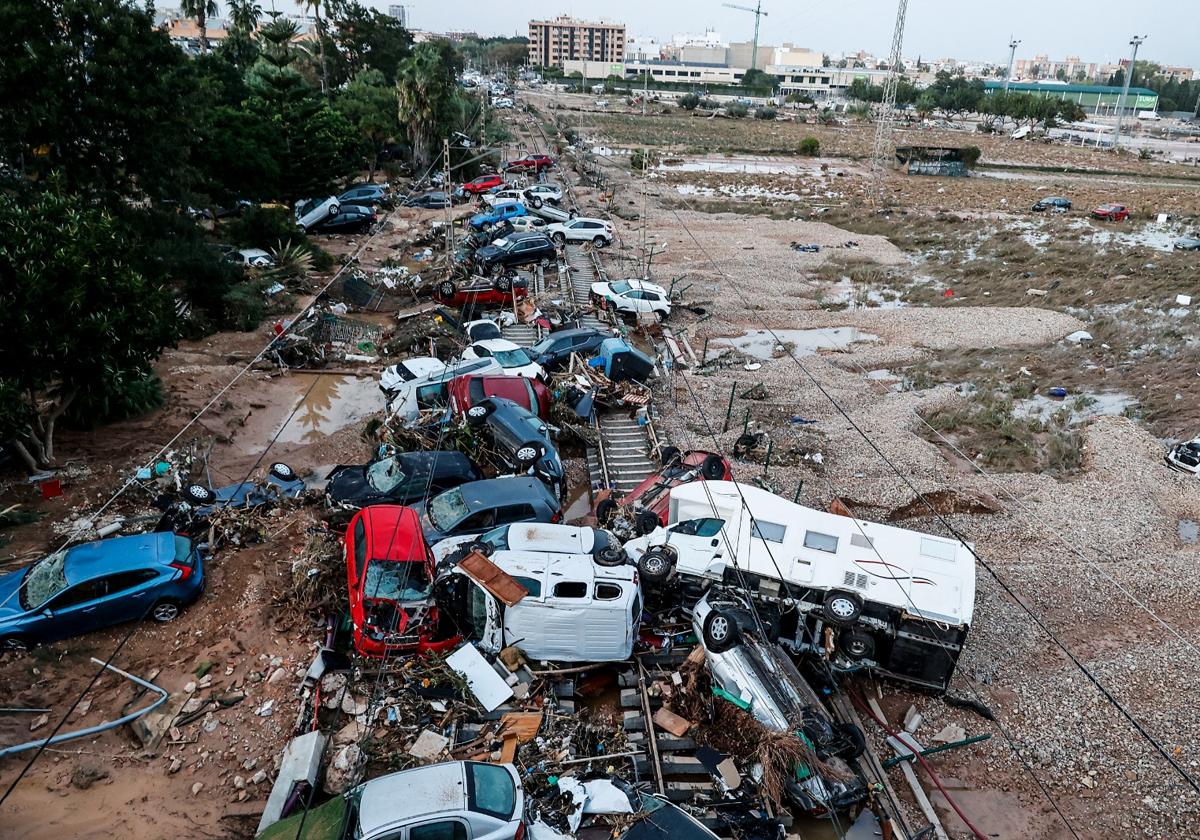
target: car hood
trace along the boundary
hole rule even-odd
[[[599,281],[591,283],[591,292],[596,295],[603,297],[607,297],[611,294],[608,283],[604,281]]]
[[[24,611],[19,604],[19,596],[15,594],[20,587],[26,571],[24,567],[13,572],[0,576],[0,622],[22,615]]]
[[[344,465],[336,467],[329,475],[325,493],[335,502],[358,504],[379,496],[366,480],[366,467],[362,465]]]
[[[475,254],[475,260],[488,260],[493,259],[499,256],[503,253],[501,249],[493,245],[487,245],[478,249]]]

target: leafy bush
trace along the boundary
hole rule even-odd
[[[739,103],[733,103],[726,106],[725,110],[727,115],[732,118],[744,118],[748,113],[748,109],[746,106]]]
[[[965,146],[961,151],[963,159],[967,168],[974,168],[981,156],[981,149],[976,146]]]
[[[678,101],[679,106],[690,111],[695,109],[700,103],[700,97],[692,93],[687,93],[680,97]]]
[[[820,155],[820,143],[817,137],[811,136],[807,136],[801,140],[797,151],[800,155],[816,157]]]
[[[65,424],[74,429],[93,429],[106,424],[144,415],[162,406],[165,400],[161,382],[153,373],[146,371],[131,377],[107,376],[100,387],[81,392],[70,405],[64,416]]]
[[[761,107],[756,109],[755,116],[757,119],[764,120],[772,120],[776,118],[777,112],[775,108],[771,107]]]
[[[296,226],[293,214],[286,208],[253,206],[246,209],[242,215],[228,224],[226,230],[229,237],[235,244],[265,249],[277,246],[279,242],[298,242],[304,239],[304,235]]]
[[[659,161],[659,157],[655,152],[648,150],[639,148],[634,150],[630,157],[630,167],[633,172],[640,172],[643,168],[650,169],[657,165]]]
[[[231,289],[224,296],[225,302],[231,314],[233,328],[243,331],[255,330],[266,316],[266,303],[262,281],[247,280]]]

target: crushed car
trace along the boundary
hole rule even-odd
[[[431,494],[435,494],[484,477],[477,467],[464,453],[456,451],[418,451],[414,452],[391,452],[365,465],[338,465],[329,473],[325,491],[329,506],[334,509],[353,510],[379,504],[410,505]]]
[[[718,453],[701,450],[690,450],[685,453],[672,446],[666,446],[660,451],[661,469],[623,496],[608,495],[600,499],[595,508],[596,520],[602,525],[614,525],[617,531],[640,536],[668,523],[669,503],[672,488],[698,480],[726,481],[732,478],[731,467],[727,459]]]

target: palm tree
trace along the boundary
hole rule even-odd
[[[181,0],[181,10],[184,15],[196,19],[199,31],[200,50],[202,54],[208,53],[207,19],[218,16],[219,10],[216,0]]]
[[[259,20],[263,13],[263,8],[252,0],[230,0],[230,8],[229,15],[233,28],[247,34],[253,33],[257,28]]]
[[[325,51],[325,23],[321,16],[322,7],[329,14],[336,14],[345,6],[340,0],[299,0],[300,7],[311,10],[315,20],[318,43],[321,88],[323,95],[329,96],[328,73]]]

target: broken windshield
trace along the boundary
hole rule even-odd
[[[383,493],[390,492],[407,480],[407,476],[403,471],[397,458],[387,458],[373,463],[368,466],[366,472],[367,481],[374,490]]]
[[[631,290],[632,288],[631,284],[626,281],[614,281],[609,284],[611,291],[617,294],[624,294]]]
[[[453,489],[433,497],[428,504],[428,516],[432,524],[437,528],[443,531],[448,531],[468,514],[469,510],[461,491],[457,489]]]
[[[392,561],[372,559],[368,561],[365,573],[363,592],[368,593],[368,597],[400,602],[420,600],[430,596],[432,583],[424,563],[419,560],[411,561]]]
[[[25,577],[20,593],[21,606],[27,611],[44,603],[67,588],[65,573],[66,552],[59,552],[45,558],[30,568]]]

